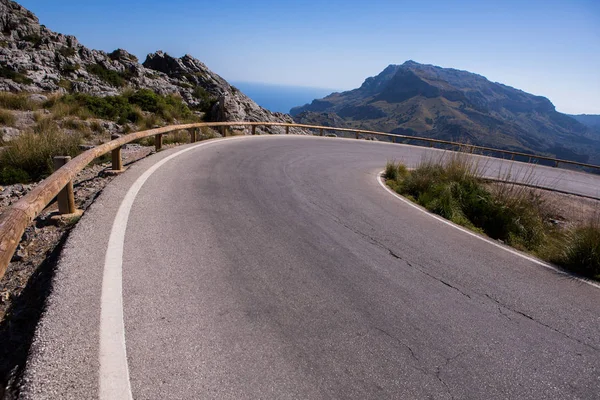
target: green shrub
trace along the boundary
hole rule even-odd
[[[31,43],[36,47],[40,45],[42,41],[42,37],[38,34],[30,34],[21,38],[21,40],[26,41]]]
[[[424,162],[411,172],[407,172],[403,165],[390,162],[386,164],[385,175],[386,183],[397,192],[420,204],[429,210],[454,222],[485,234],[495,239],[499,239],[516,248],[530,251],[540,257],[579,274],[600,280],[600,215],[595,215],[585,225],[576,227],[566,231],[545,222],[552,213],[540,194],[524,186],[507,183],[486,186],[476,165],[470,163],[459,155],[446,162]]]
[[[86,66],[87,71],[97,76],[102,80],[107,83],[113,86],[120,87],[125,86],[127,74],[111,70],[105,68],[99,64],[94,64]]]
[[[61,72],[64,74],[70,74],[74,73],[80,69],[80,65],[78,64],[65,64],[65,65],[61,67]]]
[[[174,119],[184,122],[194,122],[200,120],[190,110],[180,97],[173,95],[161,96],[148,89],[142,89],[137,91],[127,90],[121,95],[113,96],[99,97],[81,93],[69,94],[59,97],[51,97],[44,104],[45,108],[50,108],[54,119],[62,119],[68,116],[75,116],[84,120],[90,117],[111,120],[123,124],[130,122],[148,127],[162,124],[163,121],[170,122]],[[150,113],[147,117],[143,112]]]
[[[134,110],[125,97],[121,96],[115,96],[99,97],[81,93],[66,95],[61,98],[59,102],[70,106],[75,110],[81,108],[85,109],[92,115],[99,118],[117,121],[123,123],[128,120],[135,122],[136,117]]]
[[[26,183],[31,181],[29,174],[25,171],[19,168],[14,167],[9,165],[4,166],[0,167],[0,182],[5,185],[20,183]]]
[[[486,188],[480,176],[478,167],[459,154],[445,161],[429,161],[421,163],[415,170],[409,173],[400,166],[390,163],[386,166],[386,178],[389,185],[399,193],[410,197],[430,211],[461,225],[480,231],[495,239],[499,239],[517,248],[534,250],[544,243],[546,233],[541,199],[525,195],[532,194],[531,190],[509,191],[494,193]]]
[[[29,84],[33,83],[33,80],[29,78],[25,75],[23,73],[14,71],[9,68],[4,66],[0,66],[0,77],[10,79],[17,83],[24,84]]]
[[[212,95],[201,86],[195,86],[192,95],[195,99],[199,100],[199,105],[196,107],[198,111],[206,112],[210,111],[215,103],[218,101],[216,97]]]
[[[127,97],[130,103],[138,106],[144,111],[152,113],[157,115],[167,122],[171,122],[173,119],[184,120],[195,120],[194,116],[191,111],[179,96],[173,95],[162,96],[148,89],[141,89]]]
[[[8,180],[0,182],[4,184],[13,183],[16,179],[25,181],[38,180],[50,174],[53,169],[53,156],[66,155],[75,156],[80,153],[81,136],[77,134],[67,134],[54,127],[41,133],[27,132],[22,134],[11,142],[0,154],[0,178]]]
[[[153,113],[158,113],[163,107],[164,109],[166,103],[163,97],[159,95],[153,91],[148,89],[140,89],[128,97],[129,102],[138,106],[144,111],[152,112]]]
[[[408,170],[404,164],[400,163],[396,163],[392,161],[388,161],[384,173],[384,179],[394,182],[402,178],[405,178],[408,174]]]
[[[596,214],[587,224],[575,228],[567,235],[567,239],[564,243],[564,248],[560,258],[556,262],[560,265],[570,270],[588,277],[600,279],[600,219]]]
[[[63,47],[59,49],[58,48],[57,53],[65,57],[71,57],[75,55],[76,54],[76,50],[74,48],[70,47]]]

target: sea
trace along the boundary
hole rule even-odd
[[[312,100],[322,98],[332,93],[340,90],[324,88],[303,87],[247,82],[230,82],[236,87],[262,107],[274,112],[289,113],[291,108],[304,105],[312,102]]]

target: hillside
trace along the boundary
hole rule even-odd
[[[579,115],[570,115],[572,118],[594,130],[600,135],[600,115],[586,114],[581,114]]]
[[[85,94],[103,97],[121,95],[125,92],[143,89],[151,90],[161,96],[176,96],[197,116],[207,120],[216,120],[218,115],[215,104],[219,96],[225,96],[225,120],[292,122],[291,118],[285,114],[271,112],[262,108],[198,60],[189,55],[175,58],[160,51],[149,55],[141,65],[135,56],[120,48],[110,53],[89,49],[78,42],[77,38],[54,32],[42,25],[34,14],[13,1],[0,0],[0,91],[16,93],[35,93],[44,95],[34,99],[42,100],[50,94],[56,95]],[[3,141],[9,140],[18,134],[15,130],[27,129],[27,124],[17,123],[11,128],[9,136],[4,129]],[[282,133],[280,128],[270,128],[268,133]],[[116,132],[124,130],[123,121],[119,122]],[[167,118],[162,123],[173,122]],[[23,119],[17,115],[17,121]]]
[[[291,113],[296,121],[316,123],[342,119],[347,126],[415,136],[423,136],[489,146],[503,149],[550,155],[583,162],[600,163],[600,140],[591,129],[567,115],[557,112],[554,106],[547,98],[533,95],[505,85],[491,82],[481,75],[408,61],[401,65],[390,65],[378,75],[366,79],[360,88],[340,93],[333,93],[322,99],[316,99],[310,104],[293,108]]]

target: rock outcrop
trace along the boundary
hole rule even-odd
[[[224,115],[214,110],[209,114],[212,121],[221,116],[226,121],[253,121],[294,122],[289,115],[271,112],[261,107],[208,68],[203,63],[188,54],[178,59],[160,51],[149,55],[142,65],[134,55],[120,48],[110,53],[89,49],[78,42],[75,37],[53,32],[39,23],[38,19],[33,13],[11,0],[0,0],[0,91],[40,93],[52,92],[67,93],[86,93],[99,96],[117,95],[127,88],[140,89],[150,89],[162,95],[178,93],[190,107],[196,107],[205,102],[213,102],[221,95],[225,100],[225,110]],[[266,128],[267,133],[283,133],[284,128]],[[297,134],[301,130],[291,130]]]

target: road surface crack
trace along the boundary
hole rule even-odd
[[[446,389],[447,392],[451,399],[452,399],[456,398],[452,395],[450,388],[446,382],[442,379],[441,374],[443,369],[445,368],[453,361],[457,358],[465,354],[466,352],[467,351],[463,351],[451,357],[446,358],[444,365],[438,366],[436,369],[435,375],[436,379],[442,383]]]
[[[510,320],[512,320],[506,313],[502,312],[502,308],[510,311],[534,322],[563,336],[580,344],[590,348],[596,351],[600,351],[600,349],[590,344],[585,342],[580,339],[573,337],[568,334],[541,321],[536,319],[530,315],[515,309],[507,305],[502,303],[498,300],[488,294],[485,294],[486,297],[495,302],[498,306],[499,312]]]
[[[410,262],[399,257],[399,259],[400,259],[405,262],[408,266],[437,281],[450,288],[455,290],[464,296],[470,299],[472,299],[470,295],[440,278],[437,277],[427,272],[422,268],[420,268],[414,265]]]
[[[449,386],[444,380],[441,376],[443,369],[445,368],[453,361],[457,358],[467,353],[466,351],[462,351],[451,357],[446,357],[443,365],[436,367],[435,373],[432,371],[430,371],[421,366],[422,362],[417,356],[413,349],[408,345],[396,337],[385,330],[374,325],[373,328],[390,338],[409,351],[411,356],[418,364],[413,366],[417,370],[428,376],[433,376],[443,385],[451,399],[455,398],[452,394]]]
[[[392,339],[405,348],[410,352],[412,358],[419,363],[420,363],[420,361],[411,347],[386,331],[376,326],[374,326],[375,329]],[[418,369],[426,373],[428,372],[419,367]]]
[[[416,267],[411,263],[396,253],[391,249],[373,237],[369,235],[351,227],[343,222],[339,218],[335,217],[334,218],[339,224],[357,234],[365,238],[372,243],[381,248],[387,251],[389,255],[396,259],[403,261],[409,266],[431,278],[441,283],[446,286],[455,290],[467,298],[471,299],[471,296],[463,291],[440,278],[436,277],[433,275],[427,272],[422,268]]]
[[[402,347],[408,350],[411,356],[416,363],[412,367],[425,375],[429,376],[431,372],[421,366],[421,360],[417,356],[415,352],[412,347],[402,341],[393,335],[382,329],[376,326],[373,326],[376,330],[382,333],[397,343]]]

